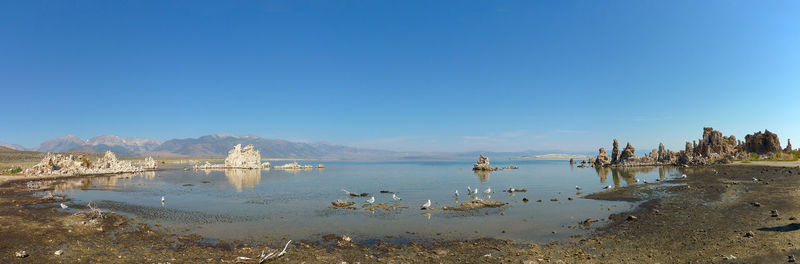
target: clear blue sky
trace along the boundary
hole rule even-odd
[[[251,134],[264,137],[406,151],[437,151],[558,149],[568,151],[594,151],[601,146],[609,147],[613,137],[646,151],[663,141],[669,148],[680,149],[686,140],[700,137],[702,126],[711,126],[742,138],[747,133],[768,128],[784,138],[800,138],[800,1],[643,1],[627,1],[195,1],[0,1],[0,87],[3,109],[0,119],[0,141],[31,146],[69,133],[85,138],[100,134],[159,139],[195,137],[216,133]]]

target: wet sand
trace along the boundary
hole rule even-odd
[[[270,263],[471,263],[667,263],[688,262],[711,263],[785,263],[790,255],[800,256],[800,219],[800,205],[796,202],[800,196],[800,168],[765,166],[749,164],[712,167],[697,171],[686,178],[651,184],[638,184],[589,195],[583,198],[610,200],[644,200],[634,211],[610,215],[609,221],[564,223],[579,228],[598,228],[586,237],[575,237],[566,241],[540,244],[494,239],[455,241],[428,239],[398,243],[390,238],[377,238],[373,240],[349,241],[342,239],[342,234],[333,234],[314,241],[293,241],[286,255]],[[15,263],[236,263],[254,263],[265,247],[280,249],[286,241],[271,241],[267,243],[235,241],[208,241],[196,235],[177,235],[180,230],[167,230],[158,226],[149,226],[110,212],[104,218],[92,219],[86,215],[74,213],[87,208],[70,208],[68,212],[59,207],[60,201],[36,197],[31,194],[42,190],[28,190],[23,181],[11,182],[6,179],[0,191],[0,262]],[[25,258],[16,258],[14,252],[24,250],[30,255]],[[61,257],[53,254],[57,250],[65,250]],[[778,217],[772,217],[770,210],[778,210]],[[749,231],[753,237],[745,236]]]

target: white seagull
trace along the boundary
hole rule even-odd
[[[352,193],[344,189],[342,189],[340,190],[344,192],[348,195],[351,195]]]
[[[478,192],[478,188],[475,188],[472,193],[475,194],[479,193]]]
[[[374,196],[370,196],[372,197],[365,201],[368,202],[366,203],[373,204],[375,202],[375,198]]]
[[[575,186],[576,191],[577,190],[581,190],[582,188],[579,186]]]
[[[489,194],[491,193],[491,188],[490,187],[488,188],[484,191],[484,193]]]
[[[455,190],[454,196],[457,197],[459,196],[459,194],[458,190]]]
[[[67,209],[68,207],[66,204],[62,203],[60,203],[60,207],[63,209]]]
[[[400,198],[393,193],[392,195],[392,199],[395,201],[399,201],[402,199]]]
[[[641,181],[639,179],[635,179],[635,183],[639,183]]]
[[[467,188],[467,193],[468,195],[472,193],[472,190],[469,185]]]
[[[429,209],[431,205],[431,200],[427,200],[427,202],[422,205],[421,208],[422,209]]]
[[[754,177],[751,179],[754,181],[758,181],[760,180]]]
[[[681,178],[687,178],[687,175],[686,174],[682,174]]]
[[[161,202],[164,203],[165,203],[165,198],[163,195],[161,198]]]
[[[603,189],[609,189],[613,187],[610,185],[603,187]]]

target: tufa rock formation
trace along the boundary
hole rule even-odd
[[[213,164],[206,162],[203,164],[195,164],[193,169],[254,169],[269,168],[270,165],[267,161],[263,164],[260,163],[261,157],[259,151],[254,149],[253,145],[249,145],[243,148],[242,149],[241,144],[236,144],[229,152],[224,164]]]
[[[80,175],[110,174],[142,172],[157,169],[156,163],[150,156],[145,160],[142,166],[135,166],[127,161],[119,161],[114,153],[110,151],[106,151],[105,155],[94,162],[89,161],[85,156],[81,156],[75,157],[71,155],[67,156],[60,154],[55,154],[47,153],[43,159],[37,164],[30,168],[26,169],[25,174],[30,176],[51,175],[71,176]]]
[[[732,135],[725,138],[720,131],[713,130],[713,127],[704,127],[702,137],[695,151],[701,155],[707,157],[712,157],[712,155],[716,154],[720,157],[713,157],[716,158],[731,155],[738,151],[736,138]]]
[[[476,171],[490,171],[497,170],[497,168],[492,168],[489,161],[488,157],[486,157],[482,155],[481,154],[478,160],[474,165],[473,170]]]
[[[242,149],[241,144],[237,144],[233,149],[229,151],[227,158],[225,160],[225,167],[230,168],[234,168],[257,169],[263,167],[260,163],[261,157],[259,151],[255,150],[254,149],[253,145],[249,145],[243,148]]]
[[[314,167],[311,165],[301,165],[296,162],[296,161],[291,162],[293,163],[288,163],[283,165],[272,167],[276,169],[293,170],[307,169],[311,169]]]
[[[793,150],[792,147],[790,140],[791,139],[787,139],[787,146],[784,150],[785,152],[789,152]]]
[[[599,153],[596,158],[594,162],[595,166],[599,166],[597,167],[604,166],[610,164],[610,158],[607,154],[604,148],[601,147],[599,150]]]
[[[753,134],[749,134],[745,136],[745,141],[744,150],[751,153],[764,154],[773,153],[782,151],[779,140],[777,135],[765,129],[764,134],[759,131]]]
[[[631,162],[636,161],[636,157],[634,153],[635,152],[635,148],[628,142],[626,146],[623,150],[618,160],[618,164],[619,163]]]
[[[767,131],[763,134],[748,135],[744,144],[733,136],[723,136],[721,132],[714,130],[710,127],[704,127],[701,140],[686,142],[685,149],[677,153],[667,150],[662,143],[655,149],[641,157],[635,156],[635,149],[629,142],[620,154],[618,142],[615,138],[610,162],[604,165],[600,160],[603,155],[599,155],[595,165],[602,166],[643,166],[666,165],[706,165],[716,163],[727,163],[734,159],[747,159],[747,151],[761,153],[781,151],[777,140],[777,136]]]

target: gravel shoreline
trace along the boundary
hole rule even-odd
[[[730,165],[698,168],[686,178],[667,181],[657,184],[639,184],[588,195],[583,198],[607,200],[642,200],[641,205],[632,211],[612,215],[602,226],[593,219],[579,220],[584,229],[596,224],[596,230],[586,237],[576,237],[567,241],[542,244],[494,239],[483,239],[454,241],[436,240],[412,241],[402,244],[377,240],[363,241],[352,240],[342,234],[330,234],[317,241],[293,241],[283,257],[269,263],[574,263],[665,263],[688,262],[713,263],[785,263],[791,254],[800,258],[800,220],[800,204],[795,203],[800,197],[800,168],[793,166]],[[77,212],[87,208],[60,209],[59,202],[51,198],[34,197],[24,184],[32,178],[16,179],[3,177],[0,181],[0,238],[0,262],[9,263],[223,263],[258,263],[257,259],[264,248],[281,249],[286,241],[276,241],[250,244],[239,241],[221,241],[209,242],[196,235],[175,235],[158,226],[150,226],[120,215],[109,213],[103,218],[91,219]],[[25,249],[28,257],[16,258],[15,253]],[[53,254],[62,249],[63,255]]]

